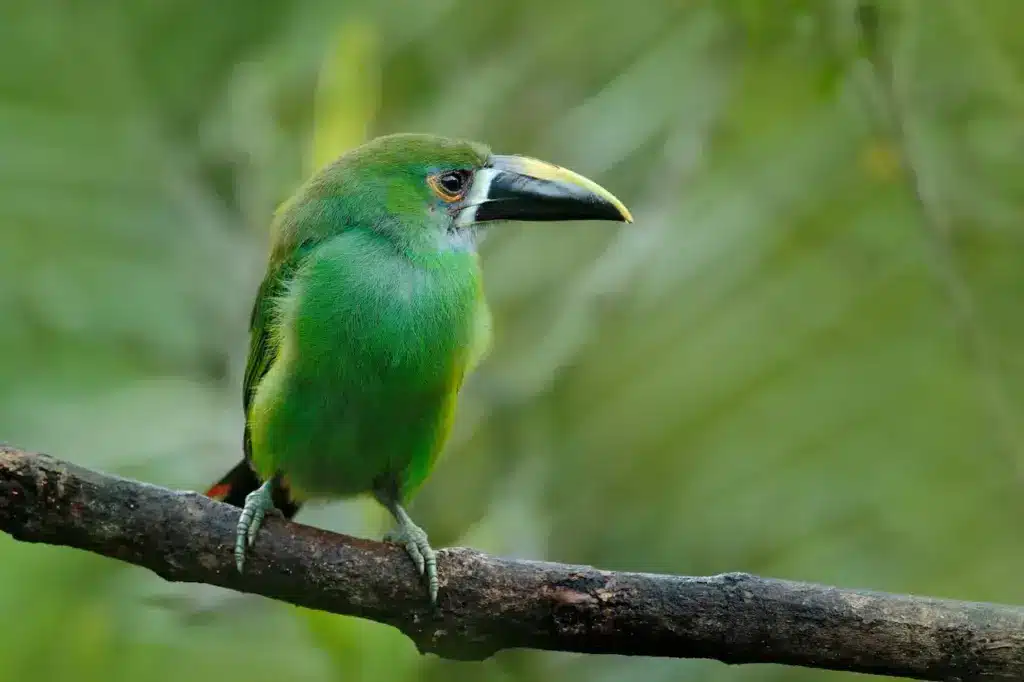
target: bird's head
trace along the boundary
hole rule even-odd
[[[304,191],[305,199],[314,199],[347,223],[369,226],[406,249],[425,250],[473,249],[479,226],[499,221],[603,220],[632,222],[632,215],[618,199],[595,182],[564,168],[528,157],[492,154],[488,147],[472,142],[422,134],[397,134],[376,138],[342,155],[313,178]]]

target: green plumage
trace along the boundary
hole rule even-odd
[[[250,351],[244,379],[245,460],[209,491],[212,496],[242,507],[235,552],[240,571],[266,512],[275,506],[291,516],[302,500],[371,494],[391,511],[399,525],[395,535],[428,579],[432,599],[438,590],[434,554],[423,531],[412,522],[403,506],[429,474],[448,437],[461,384],[484,353],[490,339],[490,317],[484,298],[475,246],[479,224],[505,219],[550,220],[567,218],[629,220],[628,210],[602,188],[570,171],[532,159],[494,156],[483,145],[426,135],[396,135],[379,138],[349,152],[315,175],[280,209],[273,223],[270,262],[252,310]]]
[[[473,343],[485,342],[478,316],[486,318],[476,256],[466,238],[449,237],[451,219],[424,180],[431,173],[454,168],[471,169],[486,161],[487,149],[437,138],[403,135],[378,139],[321,171],[279,214],[275,224],[274,262],[256,303],[246,390],[251,462],[263,480],[282,471],[295,498],[348,496],[391,486],[401,502],[425,479],[444,442]]]
[[[476,260],[473,252],[452,250],[410,254],[399,251],[392,242],[365,228],[354,227],[310,249],[274,307],[266,345],[276,349],[274,362],[257,387],[249,413],[253,465],[264,479],[282,470],[297,498],[353,495],[392,485],[402,502],[425,478],[444,441],[477,328],[476,315],[484,315]]]

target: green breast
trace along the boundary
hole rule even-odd
[[[263,476],[283,470],[300,496],[344,496],[368,491],[383,477],[392,477],[400,487],[408,487],[411,478],[422,478],[444,435],[454,394],[458,389],[479,327],[478,317],[481,312],[479,269],[473,252],[444,251],[410,260],[381,238],[367,231],[353,230],[328,241],[310,254],[281,303],[278,330],[281,348],[276,362],[259,386],[250,417],[253,439],[253,462]]]

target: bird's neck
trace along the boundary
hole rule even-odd
[[[365,358],[366,366],[401,368],[427,377],[452,371],[450,365],[471,345],[482,295],[477,257],[472,251],[444,250],[401,252],[377,234],[353,229],[328,241],[311,253],[282,310],[285,329],[290,329],[299,354],[308,358],[336,358],[356,353]],[[316,369],[321,372],[327,360]]]
[[[452,226],[446,229],[442,226],[426,223],[411,230],[407,223],[392,231],[378,229],[378,233],[383,233],[399,252],[412,261],[428,265],[441,261],[453,262],[460,261],[459,254],[475,255],[478,241],[476,230],[472,228],[459,228]]]

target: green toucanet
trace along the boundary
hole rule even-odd
[[[528,157],[493,155],[485,145],[428,135],[398,134],[378,138],[349,151],[314,175],[274,216],[269,264],[252,309],[250,349],[244,379],[244,459],[206,494],[241,508],[234,555],[240,572],[265,514],[275,509],[290,519],[303,501],[370,494],[393,514],[398,528],[387,537],[405,546],[435,601],[438,587],[435,556],[424,531],[414,524],[403,507],[429,474],[448,437],[462,381],[482,357],[490,341],[490,316],[484,297],[476,246],[479,225],[496,221],[633,220],[624,205],[604,188],[572,171]]]

